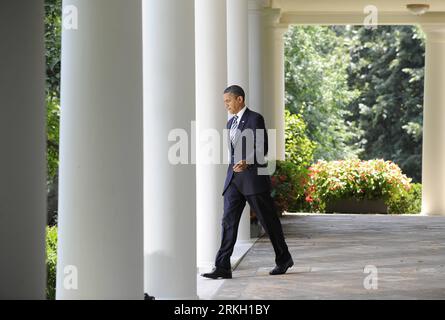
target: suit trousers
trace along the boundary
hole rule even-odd
[[[222,234],[221,245],[216,257],[215,266],[227,270],[231,269],[230,259],[236,242],[239,224],[241,216],[247,201],[250,206],[255,212],[259,220],[269,237],[275,252],[275,261],[277,265],[281,265],[288,261],[291,257],[283,233],[281,223],[277,215],[276,207],[273,199],[269,191],[257,194],[249,195],[244,196],[239,190],[232,180],[224,195],[224,212],[222,222]]]

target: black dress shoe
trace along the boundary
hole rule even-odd
[[[279,266],[277,265],[274,269],[269,272],[270,275],[278,275],[286,273],[287,269],[293,266],[294,263],[291,257],[285,264]]]
[[[144,300],[155,300],[155,297],[153,296],[151,296],[146,293],[144,293]]]
[[[230,279],[232,278],[232,274],[231,270],[228,270],[216,267],[211,271],[213,272],[201,274],[202,277],[213,279],[223,278],[224,279]]]

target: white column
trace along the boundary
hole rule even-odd
[[[249,0],[248,7],[249,11],[248,16],[248,22],[249,24],[248,29],[249,57],[249,107],[254,110],[264,115],[263,86],[263,40],[264,35],[263,20],[263,5],[262,7],[263,0]]]
[[[248,31],[248,0],[227,0],[227,46],[228,54],[227,58],[228,72],[228,85],[238,85],[242,87],[246,94],[246,104],[250,109],[249,99],[250,95],[249,88],[249,54]],[[242,215],[238,231],[237,242],[250,241],[250,208],[247,203]]]
[[[445,165],[445,89],[445,25],[439,25],[437,26],[423,26],[426,36],[426,54],[424,104],[423,137],[422,183],[422,214],[427,215],[445,215]]]
[[[277,151],[276,156],[277,160],[285,160],[285,86],[284,49],[284,34],[287,30],[287,27],[281,27],[274,27],[274,47],[275,51],[274,56],[274,85],[274,103],[273,109],[274,117],[273,115],[274,122],[273,126],[276,130],[276,145]]]
[[[70,18],[66,23],[62,35],[61,123],[60,142],[59,233],[57,276],[57,299],[143,299],[143,198],[142,91],[142,40],[141,2],[137,0],[67,0],[62,4],[69,6]],[[76,13],[78,13],[78,25],[76,26]]]
[[[46,193],[46,176],[45,97],[44,18],[44,7],[43,0],[11,0],[0,2],[0,37],[1,41],[0,60],[1,67],[0,76],[0,229],[0,299],[45,299],[46,276],[45,255]]]
[[[263,30],[264,34],[263,41],[263,57],[262,61],[263,67],[263,96],[262,96],[264,103],[263,107],[266,126],[268,130],[272,129],[277,131],[275,140],[269,137],[269,156],[277,155],[273,158],[276,160],[280,160],[283,156],[281,152],[282,146],[281,139],[284,138],[278,131],[277,123],[279,123],[277,107],[280,102],[276,100],[279,95],[276,91],[283,87],[280,83],[276,83],[276,79],[279,72],[276,67],[280,58],[278,56],[282,51],[281,47],[276,49],[277,41],[276,42],[277,36],[275,26],[280,14],[280,9],[275,9],[267,8],[263,10],[264,14],[264,19]]]
[[[195,57],[194,28],[194,0],[143,0],[144,78],[144,201],[145,251],[145,291],[158,299],[197,299],[196,278],[196,173],[195,166],[190,159],[189,142],[192,136],[191,125],[195,118]],[[182,142],[184,147],[180,152],[179,156],[184,158],[178,161],[175,146]]]
[[[227,0],[227,51],[228,85],[240,85],[245,91],[247,96],[249,89],[249,60],[248,27],[248,0]]]
[[[204,158],[205,149],[211,147],[222,151],[226,146],[220,145],[221,137],[227,121],[227,113],[223,101],[223,92],[227,84],[227,46],[226,41],[227,37],[226,20],[226,0],[195,0],[196,32],[196,109],[197,131],[197,170],[196,174],[197,190],[197,227],[198,267],[203,270],[211,268],[215,262],[215,258],[221,242],[221,222],[223,211],[223,201],[222,192],[228,164],[223,164],[223,155],[217,156],[214,163]],[[205,142],[212,133],[218,138]]]

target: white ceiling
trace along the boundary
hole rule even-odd
[[[265,5],[276,9],[280,9],[281,13],[279,24],[285,25],[294,24],[362,24],[367,13],[363,11],[367,6],[372,5],[376,7],[378,15],[378,24],[409,24],[440,25],[445,24],[445,0],[429,0],[425,1],[409,0],[264,0]],[[419,16],[412,14],[406,7],[407,4],[430,4],[430,9],[426,14]]]
[[[408,0],[271,0],[272,6],[276,8],[280,8],[284,11],[309,12],[321,12],[325,11],[336,12],[363,12],[363,9],[368,5],[375,5],[379,11],[386,12],[392,12],[407,13],[406,5],[415,3],[424,4],[430,4],[430,12],[445,12],[445,0],[430,0],[426,1]]]

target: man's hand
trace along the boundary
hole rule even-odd
[[[246,160],[242,160],[240,161],[236,164],[234,165],[233,170],[233,171],[239,173],[237,172],[242,172],[246,170],[248,166],[248,163],[247,165]]]

